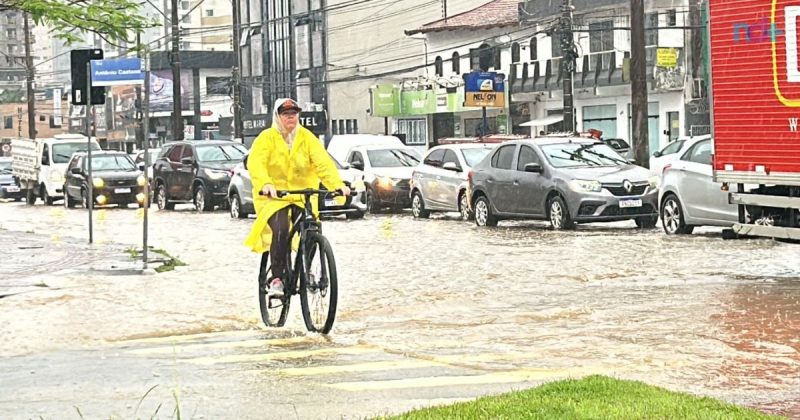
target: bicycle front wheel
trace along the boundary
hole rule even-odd
[[[270,278],[271,268],[269,261],[269,251],[262,254],[258,283],[259,304],[262,320],[267,327],[282,327],[286,321],[290,304],[290,293],[287,292],[282,298],[270,298],[268,295],[268,279]]]
[[[333,251],[327,239],[319,233],[310,231],[306,239],[304,253],[303,270],[300,277],[301,285],[300,293],[303,316],[307,329],[312,332],[327,334],[332,328],[336,314],[338,291],[336,266]]]

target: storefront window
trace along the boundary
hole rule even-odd
[[[423,145],[427,144],[427,121],[424,119],[401,119],[397,121],[397,133],[401,134],[405,134],[407,145]]]
[[[659,128],[659,102],[648,102],[648,145],[650,154],[660,149]],[[628,104],[628,126],[630,143],[633,147],[635,139],[633,139],[632,130],[632,109],[631,104]]]
[[[604,138],[613,138],[617,137],[616,132],[617,119],[616,114],[616,105],[602,105],[598,106],[583,106],[583,131],[587,131],[590,129],[602,130]]]

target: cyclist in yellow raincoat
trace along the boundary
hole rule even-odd
[[[275,297],[283,296],[283,284],[281,278],[285,272],[287,245],[291,222],[290,211],[304,205],[304,196],[292,195],[281,198],[276,197],[276,190],[318,189],[320,181],[328,190],[339,190],[346,196],[351,192],[344,184],[332,159],[316,136],[298,123],[301,108],[293,99],[283,98],[277,100],[273,109],[273,120],[272,127],[261,132],[252,145],[247,165],[252,180],[254,205],[258,217],[244,243],[255,252],[262,253],[269,250],[273,276],[270,282],[269,295]],[[314,213],[317,214],[317,200],[312,201]]]

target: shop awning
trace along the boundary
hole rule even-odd
[[[531,126],[542,127],[546,126],[563,121],[563,115],[558,114],[556,115],[551,115],[541,118],[533,120],[520,124],[522,126]]]

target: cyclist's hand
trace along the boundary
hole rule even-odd
[[[261,191],[261,195],[263,195],[271,198],[275,198],[277,197],[277,193],[275,188],[274,185],[270,184],[266,184],[262,187]]]
[[[341,191],[342,196],[349,196],[351,193],[350,187],[344,186],[339,189],[340,193]]]

